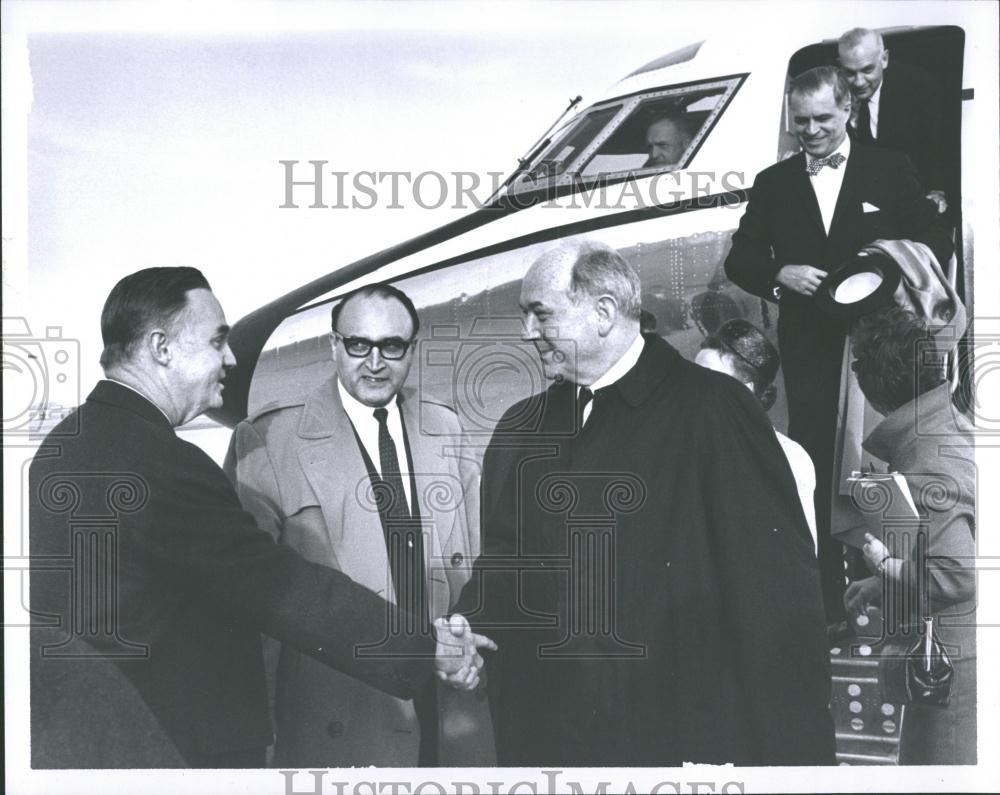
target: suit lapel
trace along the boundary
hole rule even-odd
[[[445,614],[449,609],[450,595],[447,578],[442,569],[445,564],[443,550],[448,549],[456,526],[456,512],[464,509],[462,490],[463,484],[452,476],[443,459],[442,445],[452,444],[448,438],[436,435],[433,427],[428,427],[431,417],[430,413],[421,418],[418,397],[408,392],[400,406],[401,418],[404,425],[413,475],[412,484],[416,491],[413,496],[419,509],[423,540],[425,581],[431,618]],[[444,493],[444,500],[434,499]],[[436,513],[434,509],[437,503],[441,503]]]
[[[300,439],[315,441],[302,443],[297,452],[300,466],[318,501],[330,543],[345,570],[356,580],[394,602],[394,598],[384,538],[376,506],[365,502],[371,495],[367,470],[356,440],[352,426],[341,403],[335,381],[331,380],[307,399],[298,430]]]
[[[876,143],[891,137],[893,119],[899,118],[894,104],[899,93],[893,89],[895,79],[893,70],[890,65],[883,73],[883,79],[879,101],[879,110],[878,114]]]
[[[806,157],[804,152],[792,158],[794,167],[789,175],[792,189],[791,194],[792,201],[800,207],[804,207],[811,223],[815,225],[825,238],[826,233],[816,195],[806,171]]]
[[[828,238],[828,251],[837,251],[840,243],[845,239],[850,229],[857,224],[861,201],[860,192],[864,175],[863,150],[860,146],[852,145],[850,157],[844,167],[845,172],[837,200]],[[840,263],[830,263],[835,266]]]

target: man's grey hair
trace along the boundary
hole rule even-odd
[[[791,80],[789,91],[789,96],[797,95],[811,95],[828,86],[833,89],[835,102],[839,106],[851,103],[851,96],[850,87],[847,81],[837,68],[833,66],[818,66],[803,72]]]
[[[878,31],[859,27],[846,31],[838,40],[838,50],[850,50],[860,45],[870,38],[874,39],[880,51],[884,49],[884,42],[882,36]]]
[[[626,317],[639,320],[641,307],[641,283],[638,269],[612,248],[601,243],[587,242],[575,246],[576,257],[570,274],[570,295],[574,298],[582,294],[595,298],[605,295],[611,296],[616,302],[621,313]]]

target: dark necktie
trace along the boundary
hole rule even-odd
[[[858,141],[862,143],[873,143],[874,139],[871,132],[871,120],[869,102],[864,100],[859,105],[856,123],[856,129]]]
[[[402,621],[404,632],[420,631],[426,635],[428,628],[429,605],[425,577],[422,530],[415,493],[410,493],[414,504],[412,512],[407,504],[396,447],[387,427],[387,408],[376,408],[373,414],[379,425],[379,454],[382,482],[387,489],[388,506],[385,510],[380,506],[391,575],[399,607],[410,616]],[[432,679],[429,687],[422,688],[413,700],[421,727],[419,750],[419,763],[424,766],[437,766],[438,752],[437,744],[438,714],[436,690]]]
[[[585,408],[590,404],[594,397],[594,393],[587,387],[581,387],[577,396],[576,417],[577,423],[576,427],[577,431],[581,430],[584,425]]]
[[[409,517],[410,513],[407,503],[395,444],[389,432],[387,425],[388,412],[386,408],[376,408],[373,413],[379,424],[379,436],[378,440],[381,478],[388,490],[386,497],[388,504],[387,514],[392,517]]]

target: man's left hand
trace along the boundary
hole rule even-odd
[[[948,210],[948,203],[944,192],[939,190],[932,190],[927,193],[925,198],[933,202],[937,207],[938,214],[942,214]]]

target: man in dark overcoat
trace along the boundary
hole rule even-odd
[[[691,762],[755,765],[832,764],[834,759],[833,727],[829,711],[829,665],[816,560],[792,476],[770,424],[748,390],[735,381],[688,362],[660,337],[640,335],[640,282],[636,269],[610,248],[586,243],[551,250],[532,265],[520,288],[527,333],[552,384],[546,391],[510,407],[497,427],[483,462],[483,553],[459,604],[479,632],[488,626],[501,639],[500,668],[489,667],[501,765],[668,766]]]

